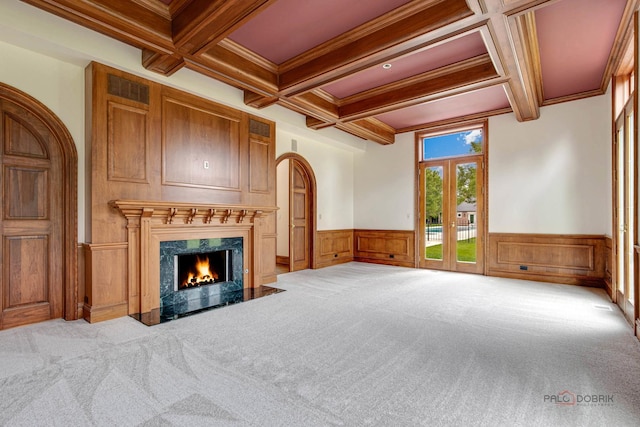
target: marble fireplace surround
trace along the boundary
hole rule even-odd
[[[127,220],[128,258],[127,262],[128,282],[128,314],[145,318],[145,322],[153,323],[160,320],[160,242],[199,239],[210,239],[239,237],[243,239],[243,283],[245,289],[260,286],[255,276],[255,264],[259,255],[254,252],[258,238],[255,220],[264,214],[273,212],[278,208],[231,205],[222,205],[130,200],[118,200],[111,202],[112,207],[118,209]]]

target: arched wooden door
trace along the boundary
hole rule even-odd
[[[311,189],[310,180],[304,167],[296,160],[292,159],[290,162],[290,200],[289,204],[290,208],[290,271],[296,271],[310,268],[311,264],[310,249],[310,205]]]
[[[286,257],[288,271],[296,271],[315,267],[314,253],[316,226],[315,216],[316,208],[316,178],[310,165],[303,157],[296,153],[288,152],[278,157],[276,164],[286,168],[286,173],[281,176],[282,181],[278,183],[278,191],[286,192],[289,196],[284,198],[281,212],[285,212],[287,216],[285,224],[279,223],[278,235],[288,247],[288,253]],[[286,160],[286,166],[281,163]],[[288,225],[288,231],[284,230]]]
[[[1,329],[63,317],[70,319],[77,319],[77,270],[76,173],[75,147],[70,148],[71,138],[55,117],[38,102],[3,85],[0,89],[0,184],[3,195],[0,205],[0,231],[2,239],[0,247],[0,299],[1,303],[0,324]]]

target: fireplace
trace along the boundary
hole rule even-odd
[[[243,237],[230,237],[224,238],[196,239],[160,242],[160,322],[165,321],[206,309],[241,301],[244,297],[243,270]]]
[[[175,272],[176,274],[174,282],[176,291],[195,287],[208,285],[221,282],[233,281],[232,270],[232,250],[226,249],[204,253],[186,254],[177,254],[174,256],[175,262]]]
[[[256,242],[261,244],[265,241],[264,226],[259,219],[264,214],[274,215],[276,208],[267,207],[203,204],[156,201],[126,200],[113,200],[110,205],[119,210],[127,220],[127,232],[126,257],[128,289],[124,301],[117,307],[148,326],[207,309],[224,306],[277,293],[282,291],[262,285],[264,265],[269,265]],[[179,266],[175,256],[197,255],[209,257],[209,263],[217,264],[224,258],[227,270],[211,283],[205,283],[180,289],[176,286]],[[101,312],[94,310],[85,315],[89,320],[102,319]],[[221,252],[225,255],[214,255],[212,261],[210,253]],[[106,316],[111,316],[114,309],[110,308]]]

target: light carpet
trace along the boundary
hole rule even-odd
[[[616,306],[598,289],[358,263],[349,264],[280,275],[276,286],[288,290],[282,293],[148,327],[128,317],[95,324],[57,320],[0,332],[0,426],[497,426],[638,426],[640,421],[640,345]]]

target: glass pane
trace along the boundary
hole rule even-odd
[[[616,167],[617,189],[617,229],[617,245],[620,250],[623,253],[625,230],[624,219],[624,153],[625,139],[624,130],[623,126],[618,129],[617,136],[617,163]],[[624,293],[624,285],[625,263],[624,257],[621,252],[618,256],[617,271],[617,290]]]
[[[443,208],[443,166],[430,167],[425,169],[425,246],[425,255],[426,259],[443,260],[443,229],[442,224]]]
[[[476,240],[477,206],[476,194],[477,164],[475,162],[457,165],[456,176],[457,205],[456,214],[456,259],[460,262],[476,262],[477,255]]]
[[[483,133],[481,128],[468,131],[460,132],[430,137],[423,138],[423,159],[426,160],[438,158],[472,154],[481,153],[483,149]]]
[[[635,157],[633,139],[634,127],[634,118],[632,111],[628,117],[628,129],[627,142],[629,153],[628,157],[629,161],[626,173],[630,175],[628,179],[629,185],[626,196],[628,201],[629,211],[627,221],[627,225],[628,229],[627,234],[627,246],[628,261],[627,266],[629,274],[627,297],[628,301],[633,302],[634,296],[634,241],[633,236],[635,235],[634,224],[633,220],[634,216],[633,195],[635,191],[633,175],[634,167],[634,159]]]

